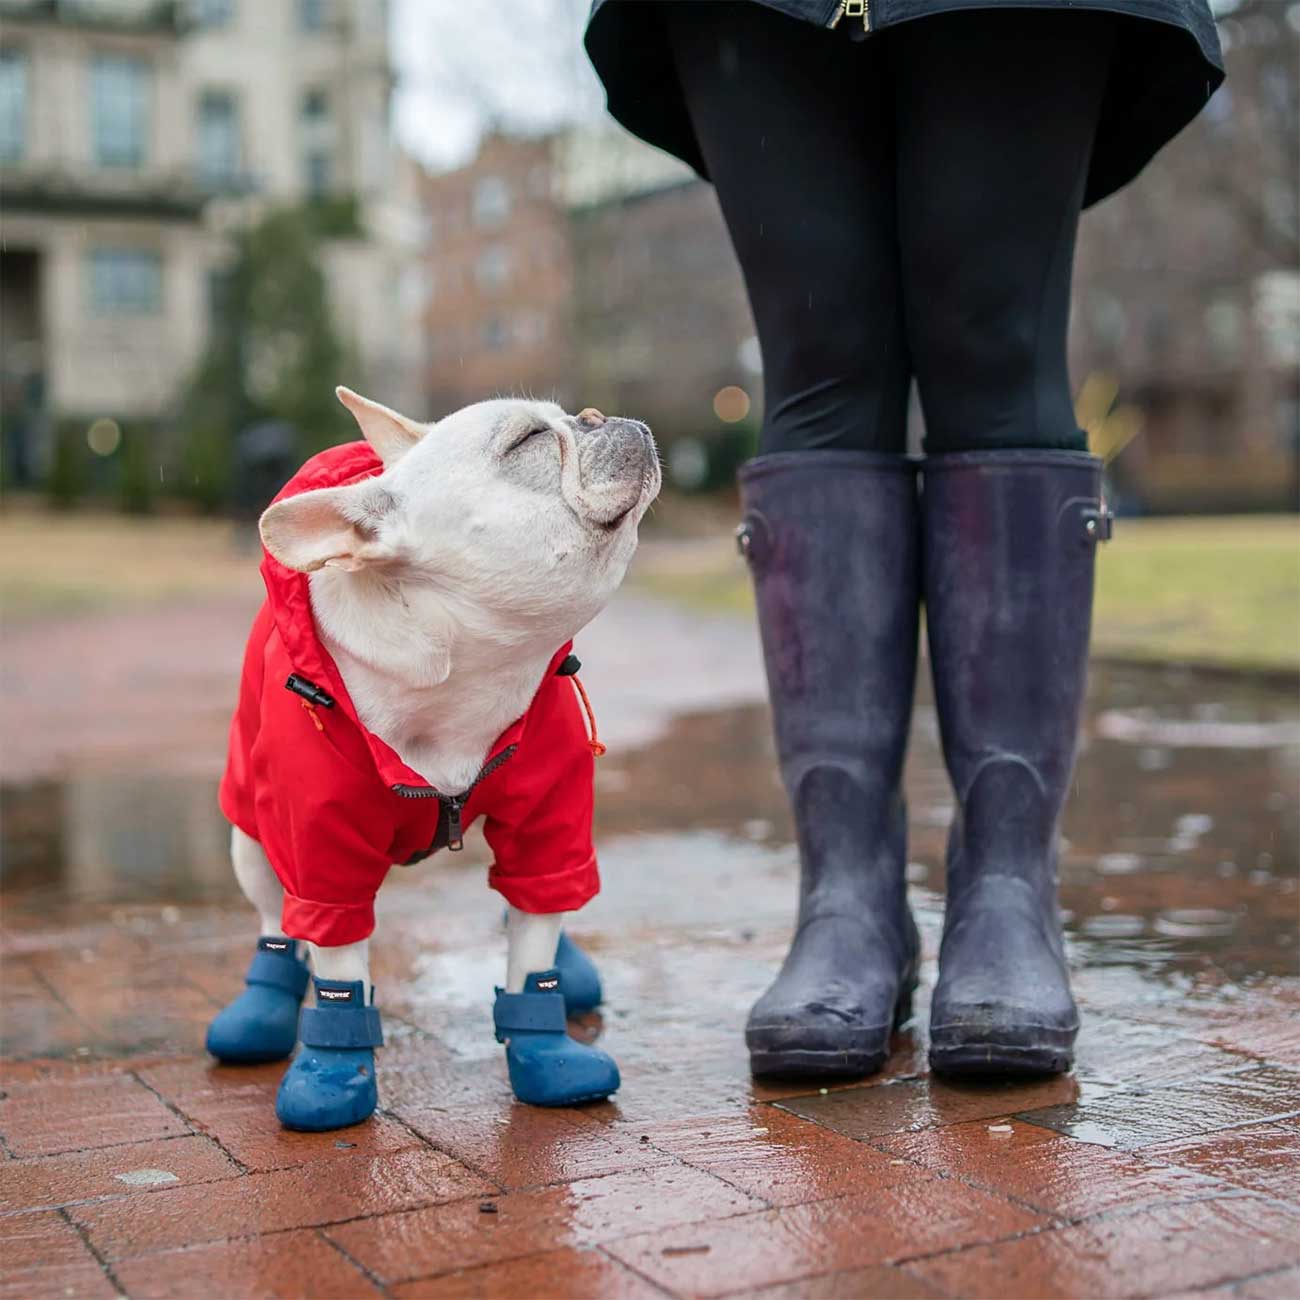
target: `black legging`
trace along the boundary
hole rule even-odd
[[[674,57],[700,144],[746,280],[762,347],[766,404],[762,451],[843,448],[896,452],[905,449],[909,380],[917,378],[929,452],[1027,447],[1083,448],[1070,397],[1066,347],[1073,251],[1089,156],[1112,49],[1114,22],[1106,13],[1029,10],[965,11],[912,21],[859,42],[750,3],[666,4]]]

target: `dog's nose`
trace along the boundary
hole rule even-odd
[[[594,408],[584,408],[575,418],[586,427],[600,427],[605,423],[606,417],[598,410]]]

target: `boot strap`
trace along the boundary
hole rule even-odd
[[[279,955],[260,949],[254,954],[244,981],[249,985],[262,985],[286,990],[299,999],[304,996],[309,979],[309,971],[306,964],[289,955]]]
[[[349,1049],[378,1047],[384,1045],[379,1009],[373,1006],[347,1008],[332,1008],[306,1007],[301,1010],[299,1022],[299,1037],[304,1046]]]
[[[565,1033],[567,1024],[563,995],[557,992],[542,993],[498,993],[494,1008],[494,1021],[498,1042],[504,1042],[510,1031],[557,1032]]]

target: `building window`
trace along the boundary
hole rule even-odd
[[[122,248],[99,248],[90,253],[90,292],[92,309],[96,315],[130,314],[135,315],[152,314],[160,311],[162,292],[162,260],[160,254],[151,250]]]
[[[324,29],[326,21],[328,5],[327,0],[298,0],[299,25],[302,30],[309,32],[316,32]]]
[[[229,25],[233,17],[234,7],[234,0],[195,0],[194,11],[196,21],[199,27],[206,29],[220,28]]]
[[[240,144],[237,105],[233,93],[221,90],[205,90],[200,97],[198,111],[198,164],[200,176],[205,183],[216,186],[229,185],[237,177],[240,167]]]
[[[484,250],[477,260],[475,270],[477,280],[480,286],[486,289],[499,289],[505,286],[508,281],[510,272],[510,259],[508,250],[499,245],[493,245]]]
[[[494,225],[505,221],[510,212],[510,196],[509,189],[504,179],[498,176],[485,176],[479,180],[475,186],[473,196],[473,219],[476,225]]]
[[[300,111],[303,155],[303,183],[308,195],[313,198],[323,197],[330,192],[332,179],[332,128],[327,93],[319,89],[310,89],[303,93]]]
[[[17,48],[7,47],[0,50],[0,163],[19,162],[24,157],[26,140],[27,76],[27,58],[25,52]]]
[[[146,160],[149,125],[150,68],[147,60],[121,55],[99,55],[92,61],[91,96],[92,128],[95,160],[101,167],[141,167]]]

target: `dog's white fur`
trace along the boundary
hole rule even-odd
[[[383,473],[358,484],[303,493],[269,507],[259,525],[267,551],[289,567],[310,574],[311,605],[320,637],[336,662],[363,724],[390,745],[407,764],[438,789],[458,793],[471,784],[497,736],[526,709],[555,650],[595,617],[620,584],[636,546],[638,523],[661,486],[660,469],[648,429],[632,421],[610,421],[590,410],[571,417],[553,402],[510,399],[478,403],[425,426],[341,387],[337,393],[384,464]],[[517,992],[528,972],[551,966],[561,920],[510,911],[507,988]],[[235,829],[231,854],[244,892],[258,909],[264,933],[279,933],[280,888],[257,842]],[[369,980],[364,943],[311,951],[317,975]]]

